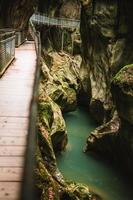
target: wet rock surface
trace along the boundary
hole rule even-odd
[[[75,41],[75,45],[74,50],[75,54],[82,53],[82,64],[80,68],[81,59],[78,55],[76,59],[65,53],[58,53],[53,50],[61,51],[61,39],[63,30],[58,31],[57,27],[37,27],[41,32],[41,42],[43,47],[42,54],[42,62],[41,81],[40,85],[38,126],[39,132],[38,137],[37,166],[36,173],[38,186],[41,192],[41,199],[49,200],[52,199],[89,199],[94,200],[100,198],[90,192],[87,186],[66,182],[59,171],[56,162],[55,151],[63,150],[67,143],[67,135],[64,120],[61,113],[75,110],[77,105],[77,95],[82,104],[86,104],[92,115],[100,125],[97,129],[93,131],[87,140],[85,151],[96,151],[105,153],[108,156],[109,155],[118,162],[122,163],[125,168],[132,172],[133,156],[133,87],[133,56],[132,52],[133,48],[133,41],[132,37],[133,33],[133,5],[132,1],[114,1],[98,0],[94,1],[90,0],[80,0],[82,8],[81,15],[81,27],[80,29],[82,41],[82,48],[79,41]],[[1,0],[0,5],[0,27],[9,27],[20,29],[27,29],[28,21],[35,9],[36,5],[36,0],[21,1],[17,0],[13,1]],[[39,0],[38,10],[51,16],[68,17],[79,19],[80,9],[79,2],[70,0],[66,1],[61,0],[57,1]],[[75,30],[65,30],[65,39],[69,39],[68,43],[64,43],[64,49],[72,53],[72,36]],[[49,53],[44,52],[44,48]]]
[[[104,1],[82,1],[81,22],[82,53],[82,59],[83,57],[82,65],[80,69],[81,73],[80,74],[82,83],[82,91],[88,102],[92,115],[100,125],[97,129],[92,132],[88,138],[84,151],[94,151],[101,152],[105,155],[114,159],[117,163],[122,162],[126,170],[130,169],[130,174],[133,170],[129,167],[132,165],[132,156],[130,156],[130,160],[126,162],[128,154],[132,155],[132,150],[131,144],[132,138],[131,131],[133,123],[133,108],[132,87],[133,69],[132,71],[133,56],[132,52],[133,46],[132,36],[133,30],[133,24],[131,20],[133,15],[132,11],[133,5],[131,2],[119,1],[112,1],[108,2],[103,0]],[[122,144],[124,149],[123,158],[121,154]]]
[[[45,85],[45,89],[46,95],[50,97],[53,101],[57,103],[62,111],[71,111],[75,109],[77,104],[77,94],[79,102],[88,106],[88,109],[96,120],[101,125],[91,133],[86,142],[85,151],[94,151],[105,154],[107,156],[114,159],[117,162],[121,162],[126,169],[132,170],[130,166],[132,166],[132,138],[131,134],[132,130],[132,97],[131,93],[132,89],[131,74],[132,74],[131,70],[124,72],[120,70],[126,65],[133,63],[133,59],[132,50],[133,46],[132,35],[133,32],[131,19],[133,14],[132,13],[133,4],[129,2],[128,3],[116,1],[87,1],[82,0],[81,3],[82,7],[81,16],[81,27],[80,29],[82,41],[81,49],[82,57],[82,62],[81,67],[76,67],[80,65],[72,64],[70,57],[60,53],[58,54],[53,51],[54,44],[49,36],[50,44],[47,49],[49,53],[43,52],[43,58],[48,66],[43,66],[42,70],[43,78],[42,84]],[[68,189],[66,193],[61,194],[60,198],[74,199],[73,195],[68,194]],[[128,153],[131,157],[125,163]],[[62,6],[61,15],[63,15],[64,9]],[[126,102],[127,108],[123,107],[124,102]],[[79,199],[84,199],[84,197],[78,196]],[[123,157],[122,159],[121,152],[123,152]],[[124,150],[121,149],[124,144]],[[94,197],[93,199],[98,199],[98,197]],[[59,46],[57,50],[61,50]],[[129,77],[129,79],[124,76]]]
[[[59,54],[55,52],[53,52],[49,54],[50,60],[49,68],[48,70],[51,77],[45,84],[45,86],[46,94],[55,102],[59,105],[62,111],[72,111],[76,109],[77,103],[77,95],[79,88],[79,69],[81,61],[80,55],[76,60],[75,58],[75,60],[71,58],[72,57],[64,53],[61,53]],[[45,67],[47,67],[46,64]]]
[[[133,125],[133,64],[129,65],[128,65],[122,68],[114,78],[112,84],[112,91],[114,95],[114,97],[119,114],[122,118],[126,120],[131,124]]]
[[[22,29],[27,30],[28,24],[29,19],[32,14],[33,14],[35,6],[37,5],[37,2],[34,0],[22,0],[24,1],[18,0],[11,1],[5,0],[1,0],[0,3],[0,28],[5,28],[18,29]]]
[[[62,200],[66,199],[71,200],[73,199],[78,200],[82,199],[83,200],[87,199],[88,200],[100,199],[100,197],[90,191],[88,186],[81,184],[66,182],[58,169],[56,161],[55,152],[64,150],[66,146],[67,142],[67,135],[66,128],[64,120],[62,116],[62,112],[71,111],[76,109],[77,103],[77,95],[80,86],[79,81],[79,68],[81,61],[80,56],[76,58],[71,58],[71,56],[64,53],[51,52],[47,56],[43,54],[41,75],[41,79],[39,93],[39,106],[38,104],[39,112],[38,126],[39,130],[38,139],[37,164],[36,174],[37,180],[37,185],[40,191],[40,195],[42,200],[46,200],[53,199]],[[46,58],[48,60],[45,62]]]
[[[67,143],[67,135],[64,120],[62,117],[62,112],[66,112],[75,110],[77,106],[77,94],[79,91],[80,86],[79,71],[81,60],[81,56],[72,57],[70,54],[62,52],[55,52],[56,48],[56,51],[60,51],[60,45],[57,41],[61,42],[61,35],[60,31],[56,31],[56,28],[49,32],[47,27],[43,27],[41,31],[41,37],[43,49],[42,52],[42,60],[41,81],[40,85],[39,106],[39,121],[38,125],[39,129],[38,145],[39,149],[37,159],[37,173],[38,187],[40,188],[41,198],[47,200],[51,199],[64,200],[69,200],[76,199],[74,200],[86,199],[90,200],[99,199],[99,197],[94,194],[90,191],[88,187],[81,184],[66,182],[59,171],[57,167],[55,155],[55,151],[59,151],[64,149]],[[60,15],[63,16],[64,11],[64,7],[68,7],[69,1],[67,5],[65,3],[61,6]],[[52,7],[49,12],[51,16],[58,14],[53,12],[52,13]],[[56,37],[56,43],[52,36],[52,35],[56,32]],[[43,33],[45,33],[44,29],[48,33],[48,37]],[[68,44],[63,43],[65,49],[65,45],[69,48]],[[66,41],[69,39],[65,37]],[[48,39],[45,41],[46,37]]]

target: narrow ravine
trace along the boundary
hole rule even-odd
[[[57,156],[57,160],[58,166],[60,170],[66,179],[87,184],[92,190],[98,194],[105,200],[133,200],[133,193],[127,183],[124,177],[120,174],[119,170],[115,168],[112,164],[98,157],[91,154],[86,155],[82,150],[85,143],[85,140],[89,132],[91,132],[96,126],[96,125],[89,115],[86,109],[80,107],[76,111],[65,114],[64,118],[66,122],[68,134],[68,139],[69,141],[66,150]]]

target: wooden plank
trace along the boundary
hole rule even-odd
[[[13,136],[9,137],[0,136],[0,146],[8,146],[6,145],[10,146],[14,145],[12,146],[25,146],[27,142],[27,138],[25,137],[15,137],[17,136],[11,137]]]
[[[20,193],[20,189],[21,183],[19,182],[0,182],[0,200],[19,200],[18,195]]]
[[[25,84],[27,83],[22,83],[24,84],[20,83],[22,84],[20,85],[21,84],[16,82],[16,87],[14,83],[14,85],[11,83],[10,85],[8,84],[4,86],[5,85],[0,84],[0,88],[1,90],[5,90],[6,89],[8,91],[14,91],[21,90],[21,92],[25,92],[24,89],[27,91],[29,91],[31,88],[32,90],[33,82],[29,81],[29,83]],[[28,92],[27,95],[29,96]]]
[[[15,110],[20,109],[18,110],[22,109],[20,110],[24,109],[22,110],[29,109],[29,105],[30,101],[29,99],[24,103],[25,102],[21,102],[15,101],[15,98],[14,101],[7,100],[4,102],[0,102],[0,107],[2,107],[6,110],[4,111],[9,110],[13,110],[17,109]],[[10,103],[10,107],[9,105]],[[2,108],[1,109],[2,111]]]
[[[15,107],[3,105],[0,110],[0,116],[2,117],[7,116],[11,117],[9,116],[16,117],[21,117],[19,116],[24,117],[28,117],[29,115],[30,102],[29,105],[27,105],[19,107],[19,105],[16,105]]]
[[[17,156],[19,157],[12,157],[8,156],[10,157],[0,157],[0,167],[13,167],[11,168],[16,167],[23,167],[24,165],[24,158],[22,157]]]
[[[13,85],[8,86],[8,85],[5,87],[1,86],[3,87],[0,87],[0,91],[2,92],[2,91],[6,90],[6,94],[9,90],[10,93],[10,91],[15,92],[13,91],[17,92],[21,91],[20,92],[25,94],[26,92],[27,94],[27,96],[32,96],[27,93],[32,89],[33,85],[33,84],[30,86],[26,85],[16,86],[11,86]],[[13,95],[15,94],[11,95],[11,96],[15,96]],[[17,95],[18,94],[14,95],[17,96]],[[17,85],[17,82],[16,83]]]
[[[25,146],[0,146],[0,156],[4,156],[2,157],[7,156],[24,156],[25,150]]]
[[[3,123],[7,125],[12,124],[14,124],[16,126],[16,122],[18,124],[19,122],[19,125],[17,125],[18,128],[20,126],[21,128],[21,126],[25,127],[23,126],[27,124],[28,126],[28,123],[27,118],[22,118],[18,117],[14,118],[10,117],[0,117],[0,125],[2,123],[3,125]]]
[[[8,68],[11,63],[14,59],[14,56],[6,65],[0,73],[0,77],[3,75]]]
[[[13,181],[11,182],[16,181],[22,181],[22,178],[23,168],[16,168],[18,167],[14,168],[7,168],[9,167],[6,168],[0,167],[0,182],[5,181]]]
[[[3,84],[8,84],[8,81],[15,82],[15,79],[17,83],[18,82],[22,80],[27,80],[25,81],[29,82],[34,80],[33,76],[34,77],[35,72],[30,70],[26,71],[27,70],[24,70],[18,73],[14,73],[16,74],[14,75],[13,69],[7,76],[6,74],[6,78],[3,78]],[[24,74],[22,77],[22,72]]]
[[[0,84],[1,89],[3,86],[3,88],[7,86],[10,86],[10,88],[13,87],[19,87],[17,88],[22,87],[26,87],[24,86],[28,87],[32,87],[33,83],[33,79],[30,79],[24,82],[21,80],[20,79],[16,80],[14,78],[14,82],[13,80],[11,81],[9,81],[9,79],[6,81],[2,81]],[[17,73],[16,77],[18,75]]]
[[[30,96],[10,96],[10,98],[5,97],[5,95],[2,95],[0,98],[0,103],[2,104],[6,104],[10,103],[15,104],[17,101],[18,105],[20,103],[21,104],[25,104],[30,102],[31,98]],[[4,100],[5,98],[5,102]]]
[[[6,123],[8,124],[2,123],[4,124],[0,123],[0,131],[9,130],[9,131],[12,130],[17,130],[15,129],[19,130],[23,130],[23,131],[27,130],[28,126],[27,124],[23,124],[19,123],[21,124],[17,123]],[[28,119],[27,120],[28,122]]]
[[[0,94],[2,97],[4,94],[5,99],[6,99],[8,95],[8,99],[10,95],[11,96],[12,95],[17,97],[18,96],[24,97],[27,96],[27,93],[28,92],[29,96],[30,94],[31,96],[32,92],[31,90],[27,91],[27,92],[24,92],[23,93],[19,90],[15,91],[17,90],[2,90],[1,89]]]
[[[3,129],[5,130],[0,130],[0,136],[9,136],[7,137],[12,136],[21,136],[19,137],[23,136],[27,136],[28,132],[28,130],[18,129]]]
[[[0,141],[0,200],[19,200],[19,194],[22,178],[22,173],[24,165],[24,158],[27,142],[28,125],[29,115],[29,110],[32,96],[36,65],[36,55],[35,51],[34,42],[32,43],[27,42],[19,47],[16,51],[16,59],[12,63],[12,64],[0,80]]]

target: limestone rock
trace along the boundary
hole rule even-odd
[[[40,88],[41,93],[39,97],[39,122],[42,126],[43,127],[49,132],[51,139],[52,140],[53,148],[57,150],[62,150],[65,148],[67,141],[67,136],[65,122],[62,115],[61,111],[59,107],[51,98],[46,95],[43,89],[41,90]],[[39,86],[42,87],[42,86],[43,85]]]
[[[122,118],[126,120],[133,125],[133,64],[129,65],[128,65],[121,69],[116,75],[113,80],[112,87],[112,93],[113,91],[115,101],[117,106],[117,111],[118,109],[119,114]]]
[[[74,61],[69,55],[63,53],[61,54],[55,53],[57,52],[53,52],[48,55],[51,56],[51,63],[48,70],[47,69],[49,76],[47,82],[44,83],[45,90],[47,95],[48,96],[55,102],[59,105],[62,111],[72,111],[76,109],[77,103],[77,95],[76,95],[79,89],[79,69],[81,61],[80,57],[77,57],[77,60]],[[46,76],[45,73],[46,70],[44,70],[43,76]],[[47,68],[48,68],[48,67],[44,67]]]
[[[115,109],[111,120],[108,122],[102,125],[97,128],[92,132],[91,133],[88,137],[84,151],[87,152],[87,151],[92,150],[97,152],[104,153],[110,155],[114,154],[113,153],[113,148],[116,144],[116,140],[119,133],[121,122],[120,124],[120,119],[116,110]]]
[[[94,200],[92,199],[100,200],[100,197],[95,194],[89,190],[88,186],[71,182],[67,182],[65,181],[57,167],[55,155],[54,150],[62,150],[65,148],[67,141],[67,137],[65,123],[61,112],[60,107],[67,110],[68,109],[72,108],[73,103],[70,102],[71,98],[74,99],[74,104],[76,100],[76,93],[79,88],[78,78],[79,74],[79,70],[78,65],[76,61],[72,61],[70,57],[64,54],[60,55],[56,53],[52,53],[52,57],[49,63],[51,63],[48,68],[46,64],[43,61],[40,86],[39,91],[39,103],[38,107],[39,111],[39,119],[38,126],[39,130],[38,137],[38,142],[37,165],[36,173],[37,179],[37,185],[41,192],[41,200],[57,199],[64,200],[64,199],[73,200]],[[72,98],[70,92],[72,89],[72,95],[75,94],[75,98]],[[76,59],[79,64],[80,61],[80,57]],[[66,99],[63,103],[63,98]],[[57,104],[59,102],[60,108]],[[52,92],[55,91],[55,94]],[[57,103],[54,102],[57,101]]]
[[[80,17],[80,5],[78,1],[76,0],[66,0],[68,1],[64,1],[60,8],[59,13],[59,15],[65,18],[79,19]]]
[[[22,29],[26,29],[28,25],[29,18],[30,18],[34,11],[34,9],[36,5],[36,1],[34,0],[18,0],[10,1],[6,0],[1,0],[0,5],[0,28],[9,27],[7,28]]]
[[[83,82],[82,86],[83,85],[88,85],[89,81],[91,90],[87,92],[84,90],[90,103],[90,108],[91,112],[98,122],[102,123],[111,119],[111,115],[109,114],[113,108],[114,103],[112,99],[111,86],[111,80],[120,69],[124,66],[133,62],[133,56],[132,52],[133,46],[132,36],[131,36],[133,32],[131,19],[133,15],[132,11],[133,5],[131,2],[126,3],[122,0],[119,5],[119,1],[109,1],[111,2],[103,1],[82,1],[81,22],[82,53],[84,65],[87,68],[86,71],[82,69],[82,72],[85,71],[85,77],[87,76],[86,74],[88,73],[88,79],[82,78]]]

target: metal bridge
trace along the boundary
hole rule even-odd
[[[37,24],[40,25],[56,26],[63,28],[79,28],[80,26],[80,20],[73,19],[67,18],[54,18],[46,16],[45,14],[37,13],[38,14],[33,14],[31,18],[31,20],[32,22]]]

